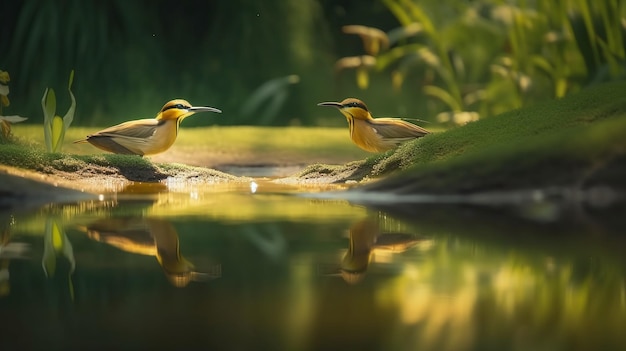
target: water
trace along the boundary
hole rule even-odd
[[[0,254],[0,350],[133,349],[310,350],[618,350],[626,347],[626,264],[622,214],[577,210],[549,216],[535,214],[555,213],[548,203],[521,211],[481,210],[472,207],[436,206],[368,208],[339,199],[328,200],[298,196],[300,192],[320,189],[282,186],[259,180],[254,187],[249,184],[198,186],[191,184],[169,184],[156,187],[136,184],[114,196],[87,202],[51,205],[34,211],[2,213],[2,250]]]

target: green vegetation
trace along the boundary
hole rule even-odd
[[[617,13],[624,17],[624,7],[619,1],[566,0],[554,2],[490,1],[455,2],[454,6],[444,7],[437,1],[395,0],[382,0],[385,5],[402,26],[386,33],[375,28],[362,28],[359,32],[367,55],[361,61],[369,65],[357,65],[357,81],[360,88],[365,88],[363,66],[367,66],[376,74],[389,74],[395,91],[416,89],[435,101],[428,111],[430,115],[439,113],[437,120],[460,124],[481,117],[497,114],[553,97],[559,98],[593,83],[622,79],[626,76],[626,32]],[[416,79],[422,82],[421,88],[407,83]],[[351,26],[345,26],[343,32],[352,33]],[[372,42],[379,42],[372,51]]]
[[[155,182],[180,175],[185,176],[193,171],[195,177],[211,182],[222,180],[235,181],[239,178],[211,169],[194,167],[178,164],[156,164],[145,158],[129,155],[106,154],[86,155],[73,155],[62,153],[51,153],[45,152],[33,144],[29,146],[11,143],[3,146],[0,156],[0,164],[39,172],[45,174],[60,174],[70,179],[88,179],[94,177],[111,177],[111,179],[119,178],[130,181]]]
[[[598,86],[556,101],[506,113],[498,116],[482,120],[442,133],[426,137],[407,144],[396,151],[382,156],[371,169],[371,175],[379,176],[400,168],[407,170],[397,176],[371,185],[371,189],[399,189],[403,192],[422,192],[453,193],[555,185],[586,186],[597,184],[624,187],[623,179],[626,174],[626,98],[622,93],[626,88],[626,82],[617,82]]]
[[[213,154],[218,159],[241,161],[251,164],[307,164],[316,162],[339,163],[365,158],[368,154],[351,143],[348,134],[348,128],[304,127],[261,127],[241,126],[185,127],[187,120],[182,123],[178,137],[172,149],[163,154],[157,155],[157,159],[169,162],[182,162],[192,164],[206,164],[204,158]],[[89,155],[100,154],[104,152],[88,144],[73,144],[73,140],[81,139],[94,132],[96,128],[73,127],[68,131],[63,149],[66,153]],[[40,127],[22,124],[15,128],[15,134],[21,139],[33,143],[33,147],[43,149],[43,141]],[[203,119],[200,115],[188,119]]]
[[[44,118],[44,132],[46,148],[48,152],[60,152],[62,148],[65,135],[73,120],[76,107],[76,100],[71,90],[74,77],[74,71],[72,70],[70,74],[68,86],[68,91],[71,98],[71,104],[66,114],[62,117],[56,115],[56,96],[53,89],[47,88],[41,101]]]
[[[227,117],[216,123],[228,125],[311,125],[340,126],[342,121],[316,107],[317,102],[354,96],[363,99],[379,116],[398,116],[455,122],[497,114],[574,92],[594,83],[624,78],[626,2],[614,0],[505,1],[499,0],[454,1],[443,4],[437,0],[380,0],[368,4],[322,0],[294,0],[260,3],[249,0],[223,0],[187,3],[174,6],[163,0],[130,2],[117,0],[100,3],[71,0],[60,2],[21,1],[3,4],[2,12],[7,20],[0,22],[0,66],[16,76],[14,85],[19,113],[30,116],[39,115],[38,101],[46,86],[64,86],[67,81],[66,72],[76,68],[76,97],[81,104],[75,124],[103,127],[129,120],[154,116],[163,103],[178,96],[195,104],[219,107]],[[345,58],[352,58],[359,76],[332,64]],[[200,119],[187,120],[187,126],[201,126]],[[356,30],[360,24],[375,40]],[[69,104],[64,96],[58,104]],[[32,117],[28,123],[40,123]]]
[[[184,128],[170,155],[185,157],[196,164],[202,164],[203,158],[216,156],[222,163],[267,165],[312,164],[294,179],[297,183],[340,183],[387,176],[401,169],[397,177],[374,183],[370,187],[402,187],[403,191],[468,192],[480,190],[558,184],[583,185],[599,183],[615,184],[623,176],[624,152],[626,140],[626,98],[622,93],[626,88],[626,82],[613,82],[597,86],[555,101],[513,111],[427,136],[406,144],[394,151],[376,155],[366,154],[351,144],[344,129],[288,127],[230,127]],[[154,163],[147,158],[109,154],[72,144],[68,151],[79,155],[42,152],[41,135],[34,126],[21,125],[15,128],[20,137],[34,140],[28,145],[5,145],[0,153],[0,163],[45,172],[56,170],[67,172],[112,172],[111,167],[133,180],[157,181],[178,172],[186,172],[183,166]],[[90,131],[84,128],[72,128],[68,135],[78,139]],[[346,164],[329,166],[315,163],[329,160]],[[170,158],[168,162],[182,162]]]

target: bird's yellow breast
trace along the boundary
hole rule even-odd
[[[371,152],[383,152],[396,147],[396,143],[390,140],[386,140],[379,135],[376,131],[366,120],[356,119],[349,121],[351,126],[350,131],[350,136],[352,140],[356,145],[365,150]]]
[[[144,154],[147,155],[155,154],[163,152],[170,148],[176,140],[178,129],[178,125],[176,120],[164,120],[160,126],[156,128],[155,132],[147,141],[146,147],[144,149]]]

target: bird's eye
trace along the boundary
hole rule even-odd
[[[189,109],[190,107],[183,104],[174,104],[176,105],[172,105],[164,107],[162,111],[165,111],[171,109]]]
[[[353,101],[343,105],[346,107],[353,107],[360,108],[367,111],[368,110],[366,106],[364,104],[354,101]]]

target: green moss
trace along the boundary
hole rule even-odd
[[[178,174],[186,174],[188,178],[196,178],[205,180],[210,179],[214,181],[218,179],[232,181],[246,181],[250,179],[235,176],[212,169],[200,167],[196,167],[178,163],[162,163],[157,166],[160,171],[171,176],[174,176]]]
[[[581,171],[591,166],[591,159],[580,159],[585,155],[616,147],[626,135],[620,128],[620,122],[606,130],[599,126],[605,122],[626,118],[626,82],[614,82],[596,86],[562,99],[512,111],[442,132],[437,132],[405,144],[395,150],[363,160],[358,166],[363,178],[387,176],[408,169],[409,177],[404,172],[395,185],[393,179],[388,181],[395,187],[404,182],[412,182],[415,189],[432,189],[438,191],[468,191],[487,186],[485,179],[489,177],[494,187],[506,187],[526,181],[526,185],[534,184],[531,179],[551,176],[553,181],[557,181],[555,173],[565,173],[573,167]],[[355,164],[333,169],[333,173],[342,173],[344,177],[333,177],[330,181],[341,182],[356,177],[349,177]]]
[[[626,97],[623,93],[626,89],[626,82],[616,82],[595,87],[559,100],[513,111],[465,125],[442,133],[433,134],[406,144],[380,162],[379,168],[386,171],[395,169],[384,165],[388,163],[399,165],[402,169],[413,165],[449,159],[482,148],[502,147],[517,140],[522,140],[527,137],[542,136],[547,136],[570,127],[582,126],[608,118],[613,118],[622,113],[626,112]]]
[[[626,86],[622,83],[603,86],[553,103],[509,113],[447,132],[432,136],[405,146],[381,163],[414,161],[412,165],[398,175],[369,186],[372,190],[391,190],[404,193],[428,192],[433,193],[460,193],[502,189],[557,186],[586,187],[596,185],[606,185],[625,189],[626,165],[626,100],[621,92]],[[443,152],[436,156],[426,154],[438,143],[442,144],[436,149]]]
[[[318,162],[325,162],[339,164],[368,157],[368,153],[360,149],[350,141],[347,125],[343,128],[309,127],[270,127],[242,126],[222,127],[218,126],[206,127],[187,127],[183,124],[174,147],[158,157],[162,162],[190,162],[190,158],[178,161],[175,155],[194,155],[195,164],[201,165],[230,164],[239,162],[262,165],[307,164]],[[88,155],[103,154],[104,152],[88,144],[75,144],[71,142],[99,130],[103,126],[90,128],[79,127],[68,129],[62,152],[79,155]],[[32,141],[34,147],[43,149],[43,134],[40,125],[15,125],[14,134],[22,139]]]
[[[626,82],[616,82],[597,86],[552,102],[513,111],[445,131],[434,133],[406,144],[396,150],[380,154],[354,154],[354,158],[370,156],[364,159],[339,166],[333,165],[313,164],[295,177],[295,181],[320,182],[341,182],[387,176],[400,171],[397,177],[391,177],[379,185],[414,191],[463,192],[519,186],[584,183],[606,181],[616,182],[624,168],[617,160],[623,161],[626,138],[626,94]],[[359,149],[349,142],[345,129],[313,128],[259,128],[245,127],[194,128],[183,130],[177,145],[192,154],[217,150],[224,155],[250,154],[253,159],[273,160],[280,159],[312,164],[312,159],[325,159],[349,158],[352,151]],[[207,169],[191,169],[179,164],[154,164],[147,158],[126,155],[102,154],[77,155],[46,153],[31,143],[2,144],[0,163],[21,168],[45,171],[48,166],[68,173],[91,167],[91,172],[117,170],[131,180],[159,180],[179,173],[196,174],[200,177],[209,176]],[[26,128],[19,129],[21,137],[42,133]],[[68,144],[68,152],[85,145]],[[73,131],[76,139],[88,131]],[[215,175],[225,179],[229,176],[221,173]]]

